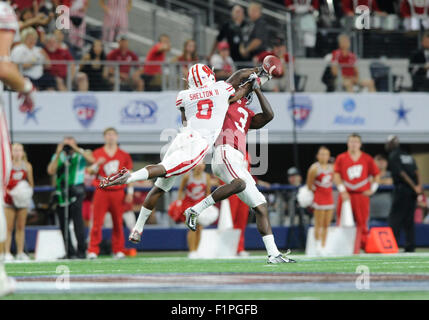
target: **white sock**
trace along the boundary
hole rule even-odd
[[[215,202],[212,197],[213,196],[209,195],[191,208],[199,214],[204,210],[211,206],[215,204]]]
[[[276,245],[274,240],[274,236],[272,235],[273,234],[262,237],[262,239],[265,245],[268,255],[269,256],[273,256],[275,257],[281,254]]]
[[[128,178],[127,183],[127,184],[132,182],[146,180],[148,179],[149,173],[147,169],[145,168],[143,168],[139,170],[130,174],[132,175]]]
[[[136,224],[134,228],[136,230],[140,233],[142,233],[146,221],[152,212],[152,210],[150,210],[142,206]]]

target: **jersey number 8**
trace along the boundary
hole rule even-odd
[[[213,103],[212,100],[208,99],[206,99],[198,101],[197,106],[198,111],[196,115],[197,118],[200,119],[210,119],[212,114]]]

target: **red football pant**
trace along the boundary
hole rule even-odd
[[[90,233],[90,239],[88,252],[99,254],[99,245],[102,239],[102,228],[106,212],[110,212],[112,217],[113,226],[112,235],[112,251],[115,253],[123,251],[124,247],[123,221],[122,217],[124,210],[124,204],[123,204],[125,193],[123,189],[115,190],[103,190],[97,189],[94,194],[93,201],[93,210],[92,225]]]
[[[369,215],[370,201],[369,197],[364,195],[361,193],[349,193],[354,219],[357,229],[357,233],[356,235],[357,239],[360,239],[360,248],[365,249],[366,242],[368,234],[368,223]],[[337,225],[341,224],[340,223],[340,216],[341,212],[342,200],[341,196],[339,196],[337,206]]]
[[[236,229],[240,229],[241,231],[237,252],[238,253],[245,250],[244,244],[245,240],[245,230],[247,225],[249,213],[249,207],[245,203],[241,201],[237,195],[232,195],[234,196],[229,197],[232,221],[233,221],[233,227]]]

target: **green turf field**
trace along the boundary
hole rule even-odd
[[[18,281],[17,292],[5,299],[192,299],[376,299],[429,299],[429,253],[388,255],[361,255],[350,257],[324,258],[311,258],[300,255],[291,256],[299,262],[295,264],[267,265],[262,252],[255,252],[250,258],[205,260],[189,260],[184,253],[167,253],[141,253],[137,257],[115,260],[109,257],[102,257],[96,260],[69,260],[53,262],[10,263],[6,265],[7,273]],[[69,271],[71,282],[70,289],[51,289],[64,268],[59,266],[65,266]],[[362,266],[369,272],[369,288],[356,288],[356,280],[362,274],[358,272]],[[94,292],[94,285],[104,285],[103,289]]]

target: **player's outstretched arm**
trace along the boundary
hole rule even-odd
[[[261,68],[262,67],[257,67],[253,68],[249,68],[243,69],[238,70],[231,75],[226,81],[226,82],[230,84],[235,88],[233,89],[237,90],[242,82],[249,77],[252,73],[256,73],[260,72]]]
[[[262,112],[257,114],[253,117],[250,125],[250,129],[258,129],[263,127],[268,123],[274,118],[274,114],[272,108],[270,104],[260,89],[261,88],[255,88],[254,91],[257,96],[261,106]]]

